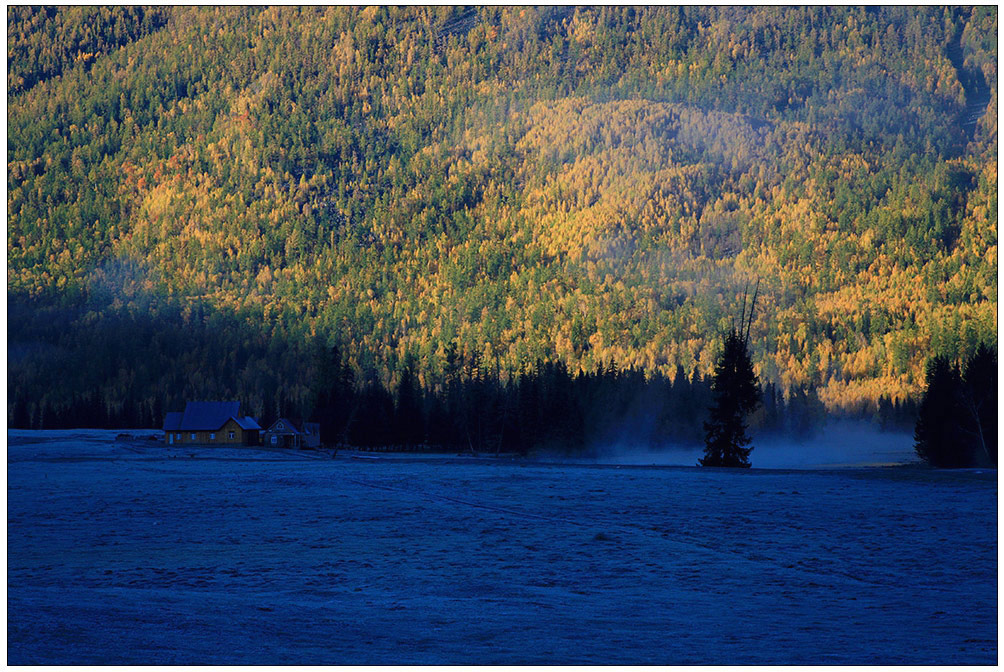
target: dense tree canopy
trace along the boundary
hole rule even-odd
[[[672,379],[678,368],[708,377],[739,299],[739,277],[764,277],[760,315],[749,335],[754,372],[786,397],[811,389],[831,411],[902,403],[922,390],[925,362],[932,353],[966,357],[981,341],[996,342],[997,186],[997,11],[995,7],[654,7],[650,8],[276,7],[51,8],[11,7],[8,11],[8,420],[30,421],[71,409],[112,422],[126,405],[150,419],[187,398],[240,398],[259,415],[309,411],[316,398],[317,342],[338,346],[355,388],[386,390],[408,406],[408,389],[446,391],[457,361],[490,363],[507,382],[540,361],[565,366],[571,376],[610,364]]]

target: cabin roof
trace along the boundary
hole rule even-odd
[[[260,426],[253,417],[239,415],[240,402],[187,402],[185,412],[166,412],[163,427],[164,432],[189,431],[219,431],[228,421],[233,420],[242,430],[261,430]]]
[[[179,429],[183,431],[205,431],[218,430],[232,417],[236,419],[239,415],[240,402],[214,402],[187,402]]]
[[[319,423],[313,422],[308,422],[301,419],[292,420],[288,418],[282,417],[271,423],[266,431],[271,432],[288,433],[308,435],[320,435]],[[283,430],[278,430],[277,426],[281,421],[283,424]]]
[[[165,417],[163,427],[163,431],[180,431],[183,416],[183,412],[168,412]]]
[[[271,424],[266,431],[271,432],[276,432],[297,434],[301,434],[303,433],[300,427],[300,423],[294,421],[287,418],[279,418]],[[277,428],[280,423],[282,423],[282,429]]]
[[[254,418],[247,416],[240,418],[235,416],[234,419],[241,428],[245,430],[260,430],[261,428]]]

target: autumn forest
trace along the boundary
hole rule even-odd
[[[761,283],[749,339],[754,371],[770,398],[761,416],[796,403],[800,411],[868,415],[917,403],[932,356],[961,361],[997,337],[997,7],[599,7],[45,7],[8,6],[8,424],[13,427],[152,426],[190,399],[241,399],[255,417],[316,415],[338,393],[420,415],[431,433],[436,413],[457,419],[477,404],[466,391],[492,385],[511,397],[514,416],[525,384],[587,396],[601,389],[663,390],[660,404],[684,404],[704,384],[754,282]],[[385,440],[435,440],[427,434]]]

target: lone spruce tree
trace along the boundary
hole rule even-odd
[[[704,423],[705,435],[705,454],[699,461],[700,466],[740,467],[747,468],[751,466],[749,455],[752,450],[751,440],[746,433],[746,416],[758,406],[760,396],[757,377],[753,371],[748,345],[753,312],[752,307],[744,334],[741,321],[738,330],[734,325],[726,337],[723,349],[716,364],[712,388],[714,403],[710,410],[710,420]],[[746,318],[744,297],[742,318]],[[755,307],[756,292],[752,303]]]

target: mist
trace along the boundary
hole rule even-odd
[[[753,450],[750,456],[753,468],[778,469],[804,469],[885,466],[916,463],[920,461],[914,451],[912,434],[905,432],[881,431],[877,426],[867,421],[831,419],[812,436],[802,438],[773,434],[753,436]],[[630,465],[695,466],[703,454],[703,447],[694,445],[677,445],[647,446],[625,440],[595,447],[595,462],[603,464]]]

